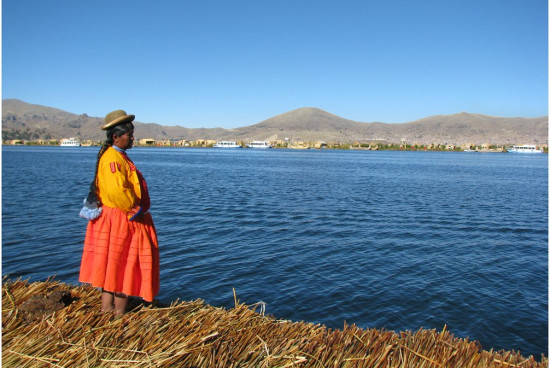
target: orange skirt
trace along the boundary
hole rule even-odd
[[[107,291],[141,297],[147,301],[152,301],[159,291],[159,257],[158,242],[155,228],[150,214],[148,213],[139,217],[136,221],[128,221],[125,213],[120,209],[103,206],[103,212],[97,219],[89,221],[86,234],[79,278],[80,282],[89,283],[96,287],[100,287]]]

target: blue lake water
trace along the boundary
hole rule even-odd
[[[548,155],[313,150],[299,151],[288,150],[135,148],[128,153],[147,180],[151,195],[153,217],[157,228],[161,255],[161,291],[157,298],[163,301],[203,299],[214,306],[233,307],[233,287],[240,301],[250,305],[260,301],[267,303],[266,312],[282,319],[320,323],[336,329],[352,323],[364,328],[384,328],[396,331],[446,327],[457,336],[478,340],[485,349],[516,349],[527,355],[548,354]],[[86,221],[77,216],[92,179],[98,147],[2,147],[2,274],[38,281],[53,275],[64,283],[77,284]]]

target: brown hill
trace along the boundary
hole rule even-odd
[[[100,127],[102,123],[102,119],[89,117],[85,114],[77,115],[57,109],[38,105],[29,104],[19,100],[11,99],[7,100],[3,100],[2,109],[2,140],[11,139],[56,139],[71,136],[75,136],[84,137],[89,135]]]
[[[546,144],[548,139],[548,117],[526,118],[514,117],[516,118],[498,117],[463,112],[458,114],[433,116],[403,124],[399,124],[403,136],[410,141],[424,141],[429,140],[437,142],[447,141],[461,143],[467,142],[480,143],[498,143],[502,144],[527,143]]]
[[[212,128],[191,129],[179,126],[164,126],[157,124],[136,122],[137,139],[144,138],[181,140],[211,139],[218,140],[232,139],[248,141],[253,140],[283,140],[287,138],[291,140],[339,142],[367,142],[375,140],[385,140],[391,142],[398,142],[402,140],[424,144],[435,143],[450,143],[454,144],[473,143],[509,144],[520,143],[546,144],[548,137],[548,117],[526,118],[518,117],[514,118],[498,117],[463,112],[451,115],[437,115],[407,123],[397,124],[377,123],[365,123],[348,120],[317,108],[307,107],[280,114],[253,125],[234,129]],[[57,139],[74,136],[84,140],[104,140],[104,132],[99,129],[103,122],[103,118],[89,116],[85,114],[78,115],[49,107],[30,104],[14,99],[4,99],[2,103],[2,139]]]
[[[317,108],[308,107],[294,110],[273,117],[251,126],[236,129],[235,133],[238,137],[243,139],[280,140],[287,138],[294,140],[315,141],[340,141],[361,140],[364,138],[370,124],[361,123],[339,117]]]
[[[77,137],[82,140],[105,140],[105,132],[99,129],[104,122],[103,117],[90,117],[86,114],[78,115],[49,107],[30,104],[14,99],[3,99],[2,104],[2,139],[60,139],[66,137]],[[156,124],[147,124],[135,122],[139,137],[159,139],[176,138],[187,136],[189,129],[181,127],[166,127]]]

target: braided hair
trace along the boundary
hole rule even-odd
[[[97,192],[96,180],[99,167],[100,160],[101,158],[108,148],[112,146],[114,142],[114,135],[120,136],[125,134],[134,130],[134,126],[132,122],[126,122],[128,123],[119,124],[114,126],[110,128],[106,131],[107,140],[106,140],[98,153],[97,158],[94,178],[90,186],[90,189],[86,201],[89,203],[95,203],[99,202]]]

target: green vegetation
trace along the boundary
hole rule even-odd
[[[11,140],[15,139],[26,140],[36,140],[40,139],[47,140],[53,139],[51,135],[45,128],[32,129],[28,127],[23,130],[18,129],[2,130],[2,140]]]

